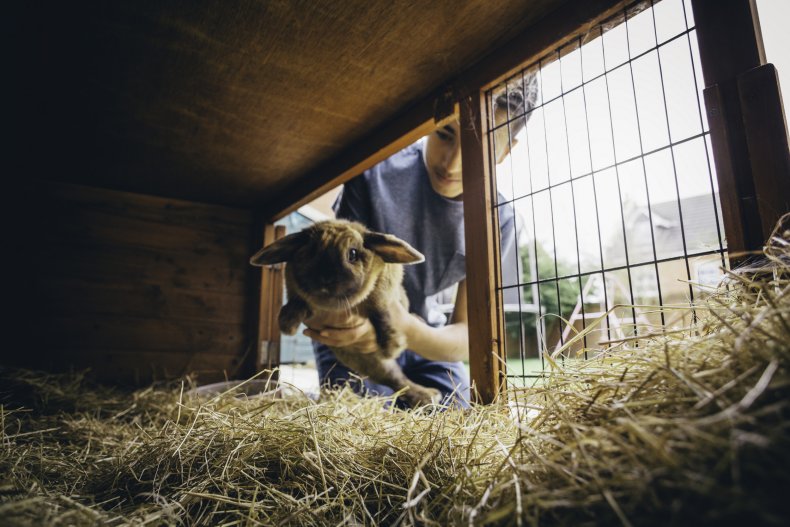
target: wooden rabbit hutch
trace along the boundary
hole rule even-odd
[[[88,368],[101,381],[137,384],[197,372],[200,382],[245,377],[278,363],[276,313],[282,298],[282,270],[251,268],[247,259],[262,244],[283,235],[272,223],[458,116],[462,125],[464,195],[469,293],[470,369],[482,401],[490,401],[505,387],[505,334],[497,229],[495,172],[489,151],[494,123],[487,113],[489,96],[501,83],[523,78],[525,68],[549,63],[587,42],[592,32],[616,25],[653,3],[612,0],[575,0],[435,2],[244,2],[231,3],[49,2],[21,7],[13,31],[15,75],[13,171],[7,175],[12,249],[10,345],[4,346],[3,363],[52,370]],[[779,216],[790,209],[790,169],[786,126],[774,68],[766,62],[753,0],[695,0],[677,3],[696,21],[681,31],[686,43],[693,28],[699,46],[707,130],[698,131],[703,141],[709,136],[721,205],[722,255],[759,249]]]

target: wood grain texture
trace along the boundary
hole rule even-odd
[[[748,157],[742,152],[738,154],[743,139],[743,132],[732,109],[737,93],[730,87],[725,93],[719,84],[705,88],[703,92],[710,131],[713,159],[715,164],[722,212],[722,220],[730,259],[735,263],[740,259],[737,255],[753,249],[762,242],[759,218],[754,196],[754,189],[752,179],[742,176],[748,168]]]
[[[480,403],[491,403],[503,393],[504,383],[502,366],[504,355],[504,348],[501,330],[501,301],[498,289],[500,278],[498,267],[499,256],[498,237],[499,229],[496,215],[492,211],[492,184],[488,161],[488,150],[483,139],[485,137],[482,119],[482,96],[478,95],[461,100],[460,109],[462,161],[464,195],[464,218],[466,250],[466,280],[467,284],[470,362],[470,373],[476,389],[474,395]]]
[[[145,386],[153,380],[176,379],[189,375],[201,384],[223,381],[234,378],[242,357],[238,355],[218,355],[212,352],[199,352],[188,350],[162,350],[152,351],[144,349],[132,350],[99,349],[91,350],[62,348],[54,350],[39,361],[39,368],[53,371],[72,370],[76,371],[87,370],[90,377],[104,382],[131,387]]]
[[[8,25],[18,27],[12,44],[22,71],[11,76],[19,86],[21,114],[17,136],[26,142],[25,161],[37,177],[197,201],[246,206],[266,203],[331,160],[434,91],[440,90],[466,67],[564,3],[560,0],[487,0],[416,2],[405,0],[348,0],[341,2],[303,0],[259,2],[255,0],[183,2],[178,0],[143,2],[135,0],[64,2],[46,0],[14,7]]]
[[[98,350],[110,348],[121,350],[145,349],[151,351],[180,349],[186,351],[194,351],[227,355],[239,355],[244,345],[243,323],[212,322],[169,319],[165,317],[139,317],[90,314],[92,315],[50,315],[45,318],[47,331],[41,334],[41,340],[47,348],[57,349],[65,344],[87,350]],[[119,298],[119,302],[123,302],[123,298]]]
[[[763,238],[767,239],[771,234],[777,222],[782,215],[790,211],[790,150],[788,142],[788,132],[776,68],[770,63],[748,71],[739,76],[738,85],[744,125],[751,164],[751,172],[754,179],[756,200],[761,222]]]
[[[765,63],[765,57],[758,26],[754,24],[756,9],[753,0],[692,0],[702,70],[706,88],[704,93],[711,134],[711,142],[719,186],[725,232],[731,261],[736,264],[740,261],[739,253],[760,250],[764,241],[756,198],[737,85],[737,75]]]
[[[50,276],[41,276],[37,282],[42,308],[42,314],[56,315],[60,313],[83,316],[123,316],[214,323],[220,322],[234,324],[240,321],[239,313],[245,308],[246,300],[239,292],[196,288],[189,289],[160,283],[141,283],[134,280],[119,279],[100,282],[82,279],[67,278],[63,279]],[[74,298],[79,298],[81,302],[75,303]]]
[[[701,66],[706,86],[710,86],[728,81],[734,81],[740,73],[765,63],[765,53],[757,17],[755,0],[691,0],[697,32],[700,54]]]
[[[237,209],[71,185],[37,182],[18,198],[26,201],[25,243],[20,249],[27,260],[25,276],[29,282],[24,294],[33,301],[23,301],[25,312],[19,340],[36,351],[23,354],[4,351],[2,362],[26,366],[76,369],[91,368],[94,377],[107,382],[144,382],[187,373],[192,365],[201,370],[201,381],[235,375],[242,357],[252,352],[254,335],[250,333],[248,285],[254,280],[253,268],[248,264],[253,233],[252,212]]]
[[[257,373],[263,369],[272,370],[280,366],[280,332],[278,320],[279,312],[284,300],[284,264],[261,266],[260,277],[259,310],[256,359],[252,373]],[[285,227],[280,225],[266,224],[264,228],[263,239],[263,247],[270,245],[285,236]],[[275,371],[272,378],[276,380],[280,376]]]
[[[103,245],[101,240],[94,239],[87,243],[59,239],[42,248],[39,252],[43,261],[55,264],[47,274],[56,278],[70,278],[112,286],[121,283],[174,287],[185,290],[228,292],[241,295],[244,291],[248,270],[237,265],[246,255],[232,258],[224,254],[160,249],[156,250],[130,245],[123,245],[121,240],[113,238]],[[72,256],[79,253],[78,259]]]

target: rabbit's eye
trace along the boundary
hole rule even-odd
[[[356,262],[358,260],[359,256],[358,251],[353,248],[349,250],[348,255],[348,261],[352,263]]]

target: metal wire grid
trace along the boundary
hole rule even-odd
[[[641,322],[650,308],[629,307],[631,324],[618,323],[614,303],[639,304],[633,275],[650,278],[644,271],[651,266],[657,305],[663,307],[668,280],[679,279],[687,283],[687,302],[695,298],[690,261],[713,256],[722,267],[726,267],[726,246],[722,239],[719,202],[711,158],[708,126],[703,108],[696,34],[689,4],[681,0],[637,1],[592,30],[521,70],[517,75],[486,93],[490,168],[495,186],[510,195],[493,206],[492,213],[501,213],[506,206],[516,210],[516,262],[502,262],[502,266],[517,265],[518,282],[501,286],[503,296],[517,299],[510,310],[518,313],[517,353],[522,372],[507,372],[511,383],[542,376],[546,353],[563,344],[570,335],[569,322],[580,321],[583,328],[588,325],[590,297],[602,294],[605,317],[601,315],[606,342],[623,335],[623,325],[629,337],[662,328],[667,324],[662,311],[655,309],[659,328]],[[682,195],[684,169],[680,152],[690,145],[704,151],[704,163],[694,172],[707,178],[709,210],[705,211],[709,225],[715,225],[715,240],[711,247],[689,246],[686,221],[697,212],[690,207],[700,203],[698,193],[692,200]],[[655,211],[659,205],[650,200],[657,183],[674,190],[680,238],[679,255],[657,248]],[[635,243],[622,187],[637,180],[640,172],[644,183],[645,212],[649,226],[649,258],[640,258],[632,249]],[[494,96],[516,85],[526,87],[533,76],[537,78],[540,94],[535,107],[517,115],[494,113]],[[677,73],[685,65],[666,49],[686,47],[693,89],[695,127],[677,126],[676,85],[688,92],[692,85],[677,82]],[[608,253],[617,243],[604,246],[601,210],[619,210],[623,258],[610,258]],[[593,222],[598,254],[593,265],[588,257],[583,269],[580,245],[580,211],[585,200],[592,203],[584,214],[585,225]],[[518,129],[523,129],[522,164],[515,163],[516,154],[511,151],[508,164],[496,166],[497,142],[513,143]],[[576,266],[560,265],[557,233],[572,229]],[[621,113],[630,111],[635,124],[637,150],[623,145]],[[597,141],[591,133],[591,114],[603,114],[608,122],[609,140]],[[527,343],[534,338],[540,361],[540,372],[528,372],[526,365]],[[561,288],[567,293],[571,286],[576,290],[576,306],[570,314],[563,310]],[[657,78],[647,79],[652,92],[638,80],[650,61],[657,65]],[[567,163],[556,168],[550,160],[563,138]],[[650,174],[656,156],[670,157],[663,163],[670,173]],[[605,104],[590,105],[590,92],[596,90],[605,92]],[[574,167],[584,155],[578,152],[586,137],[586,163],[580,171]],[[547,330],[553,320],[558,342],[551,347]],[[630,95],[612,87],[629,85],[618,77],[630,78]],[[556,295],[556,307],[544,305],[543,298]],[[644,111],[643,105],[659,104],[664,111]],[[539,263],[541,251],[548,253],[551,264]],[[581,103],[582,111],[569,112],[568,105]],[[667,270],[674,263],[683,263],[681,272]],[[594,278],[604,285],[591,294]],[[536,211],[538,201],[548,205],[548,211]],[[524,323],[530,318],[534,329],[530,336]],[[543,248],[539,238],[551,239],[550,247]],[[620,294],[608,284],[613,281],[621,284]],[[506,345],[508,357],[515,355],[512,344]],[[569,194],[570,199],[558,200],[560,193]],[[606,177],[615,184],[601,185]],[[599,61],[585,59],[591,55],[599,57]],[[589,346],[585,336],[582,348]],[[545,162],[535,162],[545,155]]]

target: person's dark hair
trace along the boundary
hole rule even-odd
[[[524,128],[537,102],[538,96],[538,85],[537,76],[533,73],[525,75],[523,79],[523,86],[521,77],[507,82],[504,87],[500,87],[498,92],[494,93],[493,98],[494,110],[502,109],[507,111],[509,116],[513,121],[510,126],[513,137]],[[514,118],[524,116],[524,118]]]

